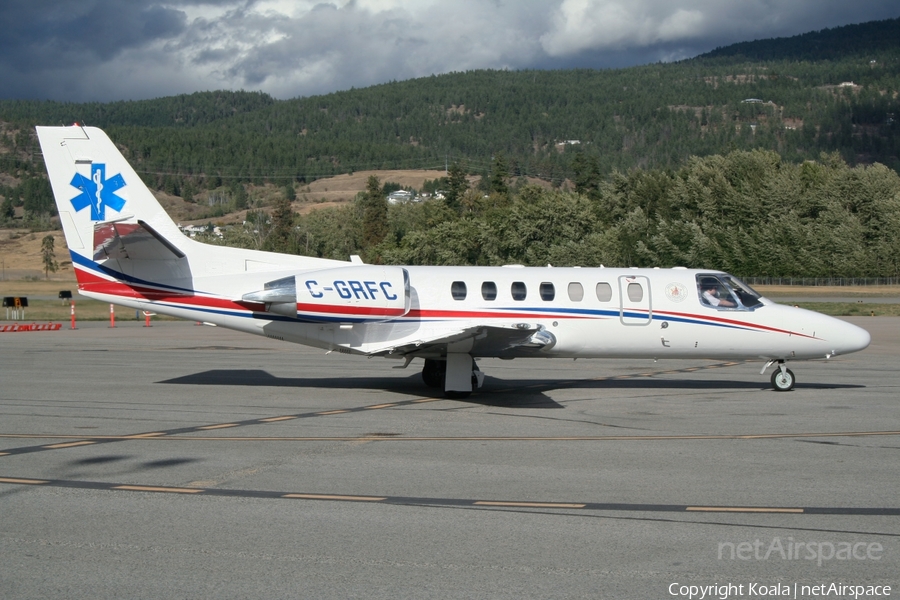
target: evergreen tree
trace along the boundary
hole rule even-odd
[[[509,189],[507,183],[509,176],[509,169],[508,164],[502,151],[498,151],[494,156],[491,169],[490,188],[490,192],[504,196],[509,195]]]
[[[41,252],[42,260],[45,272],[45,278],[49,279],[49,272],[56,272],[58,269],[58,264],[55,258],[55,247],[54,249],[55,240],[52,235],[47,235],[42,239]]]
[[[247,208],[249,204],[249,198],[243,184],[236,182],[232,184],[231,190],[234,206],[236,210],[243,210]]]
[[[445,204],[457,213],[461,211],[461,202],[463,195],[468,188],[468,181],[465,172],[459,162],[455,162],[448,170],[447,183],[447,188],[445,196]]]
[[[7,222],[12,220],[15,214],[14,203],[13,198],[9,195],[4,198],[4,199],[0,207],[0,222]]]
[[[294,226],[294,214],[290,202],[287,198],[281,197],[276,202],[272,214],[272,230],[267,237],[264,245],[264,249],[278,252],[298,254],[298,244],[293,234]]]
[[[185,202],[190,203],[194,203],[194,195],[196,191],[194,186],[192,182],[186,180],[182,188],[182,198]]]
[[[388,202],[383,194],[379,178],[373,175],[368,178],[366,191],[361,198],[363,223],[362,244],[370,259],[374,258],[372,249],[385,239],[388,231]]]
[[[578,152],[572,162],[572,167],[574,174],[574,183],[576,193],[584,194],[592,197],[596,196],[600,180],[600,175],[598,163],[596,157],[592,157],[588,158],[583,152]]]

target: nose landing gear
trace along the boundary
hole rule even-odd
[[[764,365],[761,375],[770,365],[777,363],[778,367],[772,374],[771,379],[771,383],[775,391],[783,392],[790,391],[794,388],[795,382],[795,377],[793,373],[790,369],[786,368],[784,360],[770,360]]]

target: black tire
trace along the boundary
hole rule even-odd
[[[426,386],[433,388],[443,389],[446,375],[446,361],[434,359],[425,359],[425,364],[422,371],[422,377]]]
[[[468,398],[471,394],[471,392],[459,391],[452,391],[448,390],[444,392],[447,399],[463,399]]]
[[[785,369],[783,374],[781,368],[776,368],[771,377],[771,383],[775,391],[783,392],[790,391],[794,388],[795,382],[795,378],[793,372],[789,369]]]

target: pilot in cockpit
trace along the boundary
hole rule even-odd
[[[715,278],[708,278],[701,281],[701,300],[707,305],[720,308],[732,308],[736,307],[736,303],[730,298],[730,294],[720,289],[720,284]]]

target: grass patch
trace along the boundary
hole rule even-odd
[[[73,280],[22,280],[10,281],[0,281],[0,297],[14,296],[27,297],[29,306],[24,310],[25,316],[20,322],[57,321],[69,322],[70,318],[70,302],[58,300],[58,293],[63,290],[71,290],[76,306],[76,321],[100,321],[109,320],[109,304],[81,296],[77,293],[77,283]],[[142,313],[136,318],[134,309],[116,306],[115,311],[116,320],[133,321],[143,321],[144,317]],[[151,318],[155,320],[179,320],[172,317],[158,315]],[[0,309],[0,320],[6,320],[6,309]]]
[[[70,319],[70,305],[67,300],[64,305],[61,300],[44,300],[28,298],[29,306],[24,310],[25,317],[18,320],[22,322],[62,321],[67,323]],[[105,321],[110,319],[110,311],[109,304],[81,297],[75,297],[77,321]],[[115,310],[115,317],[117,321],[144,321],[143,312],[136,316],[136,310],[116,305]],[[169,316],[157,315],[152,317],[152,320],[179,320]],[[0,320],[6,320],[6,309],[0,309]],[[10,309],[10,317],[13,309]]]

